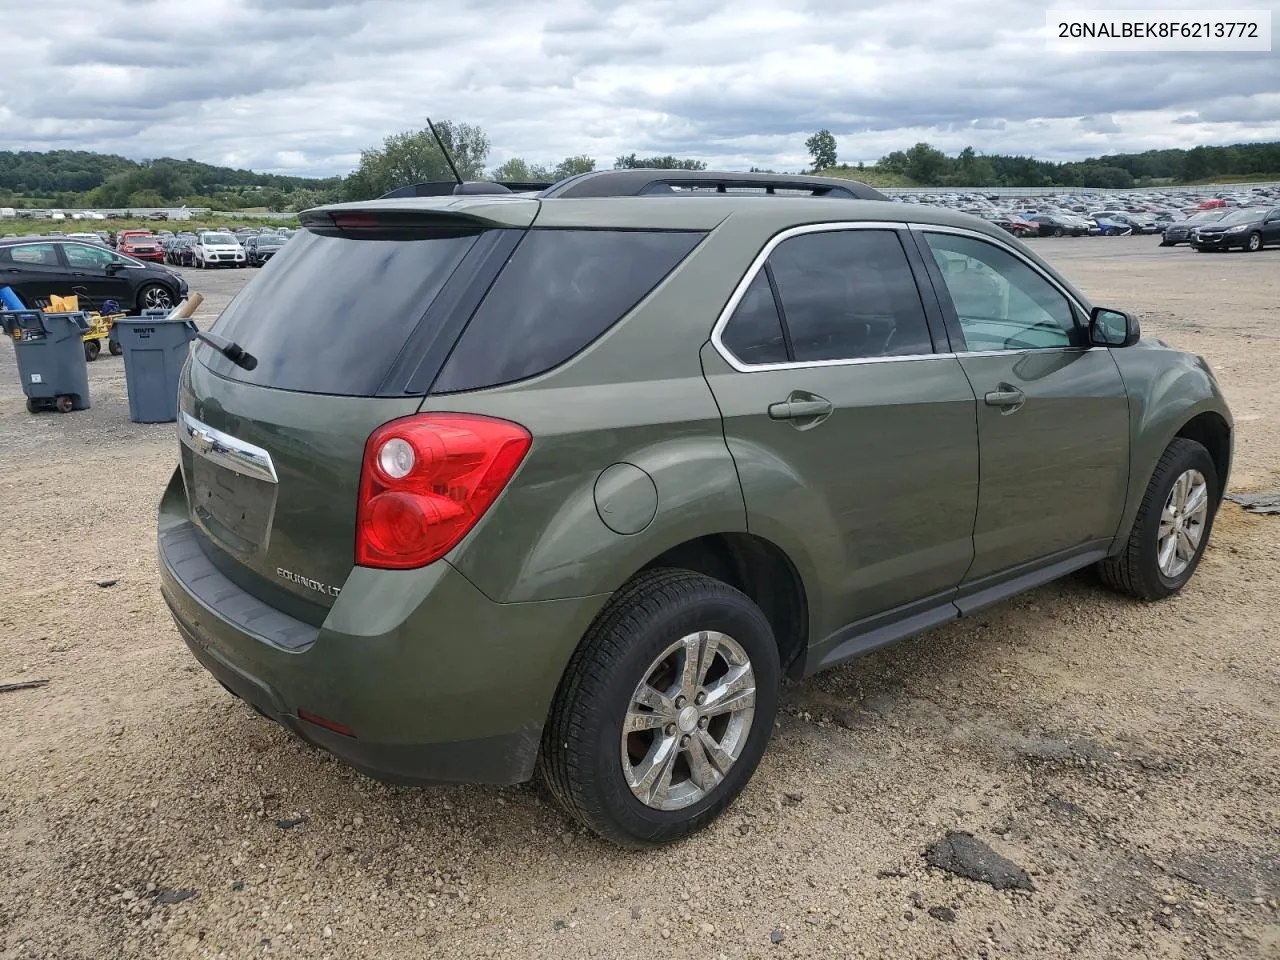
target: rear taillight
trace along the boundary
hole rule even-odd
[[[510,480],[532,443],[528,431],[513,422],[474,415],[441,413],[412,416],[387,423],[375,430],[367,442],[363,463],[357,518],[356,564],[369,567],[399,569],[421,567],[443,556],[467,534]]]

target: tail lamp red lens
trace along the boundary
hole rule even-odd
[[[356,564],[369,567],[395,569],[419,568],[443,556],[469,532],[510,480],[531,446],[531,436],[522,426],[508,421],[475,415],[442,413],[411,416],[382,425],[370,436],[365,449],[357,515]]]

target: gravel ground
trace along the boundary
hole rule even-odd
[[[1280,957],[1280,669],[1280,521],[1224,506],[1200,571],[1180,597],[1148,607],[1108,593],[1084,574],[788,688],[775,739],[747,792],[714,827],[690,842],[649,854],[623,853],[574,828],[538,787],[393,789],[362,778],[251,713],[197,667],[177,637],[156,589],[153,510],[176,457],[174,426],[129,423],[120,359],[105,355],[91,366],[93,410],[69,416],[25,414],[10,348],[0,349],[0,559],[9,587],[0,612],[0,682],[48,678],[49,685],[0,695],[0,942],[0,958],[209,957],[946,957]],[[1037,247],[1099,301],[1136,310],[1149,334],[1209,357],[1238,419],[1235,491],[1280,488],[1280,251],[1216,256],[1157,249],[1151,238],[1040,241]],[[922,852],[952,831],[968,831],[1027,871],[1033,890],[999,890],[928,867]],[[252,272],[190,273],[207,323]]]

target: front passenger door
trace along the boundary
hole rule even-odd
[[[87,305],[98,310],[107,299],[114,299],[119,303],[127,303],[130,299],[124,258],[103,247],[77,243],[63,244],[63,251],[71,271],[72,283],[75,292],[88,300]],[[108,264],[117,263],[115,269],[109,270]]]
[[[933,262],[931,268],[947,318],[953,346],[976,394],[981,473],[979,502],[974,533],[975,559],[965,583],[973,585],[987,577],[1107,549],[1115,536],[1125,504],[1129,470],[1129,409],[1124,383],[1109,349],[1089,346],[1083,317],[1063,290],[1030,261],[996,240],[965,231],[921,226],[916,234]]]
[[[1267,216],[1263,226],[1263,239],[1265,243],[1272,244],[1280,244],[1280,206],[1271,210]]]

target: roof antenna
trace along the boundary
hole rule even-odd
[[[453,174],[458,185],[461,186],[463,181],[441,137],[430,118],[428,116],[427,121],[430,130],[441,152],[449,166]]]

